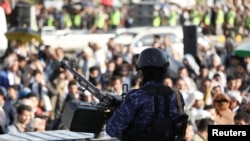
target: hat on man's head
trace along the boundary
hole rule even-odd
[[[197,90],[193,92],[195,100],[203,100],[204,96],[204,94],[200,91]]]
[[[195,120],[199,120],[207,118],[211,118],[212,117],[210,112],[209,112],[205,110],[202,110],[198,111],[198,112],[195,116]]]
[[[241,92],[236,91],[232,91],[228,93],[228,95],[231,99],[235,99],[240,103],[241,103],[243,98],[240,93]]]
[[[31,89],[27,87],[24,87],[21,91],[20,89],[19,95],[19,99],[21,99],[27,96],[31,91]]]

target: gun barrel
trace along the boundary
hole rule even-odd
[[[64,60],[62,61],[61,62],[61,66],[63,69],[67,69],[68,70],[72,73],[79,84],[80,85],[85,88],[85,89],[91,93],[97,98],[100,100],[102,99],[102,95],[99,93],[101,93],[99,89],[90,82],[88,80],[87,81],[85,77],[80,75],[79,73],[75,71],[73,67],[69,66],[65,60]]]

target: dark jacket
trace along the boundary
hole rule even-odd
[[[107,134],[111,136],[112,137],[120,137],[123,133],[128,127],[130,128],[145,129],[148,125],[152,118],[154,113],[154,96],[148,94],[146,90],[140,89],[136,89],[138,90],[133,90],[128,93],[127,94],[125,99],[121,105],[117,109],[113,114],[111,118],[107,121],[106,130]],[[176,96],[173,92],[172,94],[169,94],[169,115],[172,120],[178,119],[179,117],[178,106],[176,101]],[[164,98],[159,95],[159,108],[160,108],[159,112],[159,116],[164,116],[164,109],[165,105]],[[147,82],[144,86],[148,85],[152,85],[157,86],[157,85],[161,85],[163,84],[158,84],[152,81],[151,82]],[[182,97],[181,96],[181,101],[184,108],[184,101]]]
[[[4,109],[7,121],[7,124],[10,125],[14,123],[16,115],[16,110],[12,103],[8,100],[5,100],[3,107],[3,109]]]
[[[9,87],[9,83],[8,74],[7,70],[1,70],[0,73],[0,86],[2,86],[7,89]]]

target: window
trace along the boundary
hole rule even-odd
[[[181,41],[182,40],[178,38],[175,34],[171,33],[163,33],[165,34],[161,34],[161,40],[163,40],[165,36],[167,36],[171,42],[172,43],[180,43]]]
[[[116,39],[114,39],[116,43],[121,44],[126,44],[124,45],[131,43],[133,39],[137,34],[135,33],[124,32],[126,33],[122,33],[116,37],[114,38]]]
[[[141,40],[140,38],[138,42],[136,42],[135,47],[136,47],[151,46],[153,43],[154,39],[154,35],[152,33],[151,35],[147,35],[141,38]]]

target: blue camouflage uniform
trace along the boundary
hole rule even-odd
[[[154,96],[149,95],[145,90],[141,89],[137,89],[135,90],[131,90],[128,92],[124,101],[117,109],[113,114],[111,118],[107,121],[106,126],[106,131],[109,136],[114,137],[120,137],[125,129],[131,124],[132,128],[135,127],[138,129],[144,129],[148,124],[151,120],[152,115],[153,117],[154,111]],[[169,106],[170,110],[169,112],[170,118],[174,120],[179,118],[178,106],[176,96],[173,92],[173,94],[170,94],[169,99],[170,101]],[[164,99],[162,95],[157,95],[161,98],[158,98],[160,105],[159,116],[163,117],[164,115],[164,105],[165,107]],[[162,85],[162,84],[153,81],[149,82],[146,82],[144,86],[149,85]],[[184,101],[182,96],[181,95],[181,101],[184,108]]]

